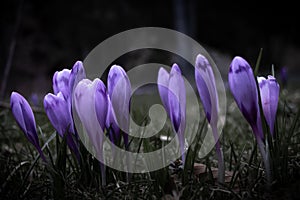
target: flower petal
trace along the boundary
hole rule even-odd
[[[161,67],[159,70],[157,82],[158,86],[158,90],[160,95],[161,100],[165,109],[166,109],[167,114],[170,115],[170,111],[168,98],[169,88],[168,90],[169,84],[169,79],[170,75],[169,74],[165,69]]]
[[[112,103],[111,103],[109,95],[107,95],[108,97],[108,110],[106,120],[106,127],[111,130],[109,134],[111,141],[115,142],[116,141],[120,139],[120,130],[118,126],[116,117],[114,111],[113,106],[112,108]]]
[[[105,129],[105,125],[107,113],[108,107],[108,101],[106,92],[106,88],[102,81],[99,81],[95,87],[95,106],[97,118],[100,125],[103,131]]]
[[[69,85],[70,93],[71,95],[73,91],[77,85],[79,81],[80,81],[85,78],[86,78],[85,69],[84,71],[83,63],[81,61],[77,61],[74,65],[70,73],[69,81]]]

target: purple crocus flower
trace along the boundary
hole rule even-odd
[[[72,104],[72,95],[74,88],[80,80],[84,79],[85,77],[85,73],[83,65],[81,61],[77,61],[71,70],[65,69],[64,70],[55,72],[54,76],[53,77],[53,89],[54,95],[56,95],[60,92],[61,92],[64,99],[66,100],[65,107],[66,112],[70,115],[67,119],[70,119],[70,124],[72,133],[76,135],[76,131],[74,129],[73,120],[71,112]]]
[[[66,138],[67,144],[77,157],[78,160],[79,158],[79,151],[77,145],[74,140],[72,136],[75,133],[74,126],[71,114],[69,109],[68,102],[64,97],[61,91],[56,95],[50,93],[48,94],[44,97],[44,107],[49,120],[55,129],[61,137],[64,137],[67,133]]]
[[[107,115],[107,104],[105,104],[105,98],[106,94],[105,89],[102,88],[104,85],[101,80],[97,78],[92,82],[91,80],[85,79],[79,82],[74,91],[74,101],[76,110],[81,121],[84,127],[87,132],[88,139],[94,147],[96,155],[98,159],[102,159],[103,131],[103,126],[105,123],[105,117],[103,121],[103,117]],[[103,102],[100,102],[100,99],[104,100]]]
[[[56,95],[49,93],[44,97],[44,107],[47,115],[49,119],[53,126],[61,137],[63,137],[66,132],[74,133],[74,127],[72,121],[71,116],[68,109],[68,103],[64,96],[62,92],[57,93]]]
[[[267,151],[265,150],[263,130],[262,127],[260,111],[259,106],[257,87],[255,79],[253,73],[252,69],[246,60],[242,58],[237,56],[233,60],[230,66],[228,77],[229,86],[231,91],[238,106],[244,116],[252,128],[261,153],[266,171],[266,175],[267,177],[268,183],[271,183],[271,173],[269,160]]]
[[[123,136],[125,147],[128,143],[128,136],[127,134],[129,130],[130,115],[129,112],[130,108],[131,86],[129,79],[126,73],[122,67],[117,65],[113,65],[110,69],[108,74],[107,87],[107,92],[109,96],[111,104],[107,117],[108,119],[108,125],[112,125],[114,127],[118,126],[123,132]],[[117,128],[114,128],[115,133],[114,134],[117,135],[120,133],[116,133],[118,131]],[[118,125],[115,124],[116,121]],[[113,119],[116,118],[116,120]]]
[[[68,99],[70,95],[69,83],[69,79],[71,71],[72,70],[66,69],[61,70],[63,71],[57,71],[54,73],[53,80],[53,91],[55,95],[59,93],[60,92],[62,93],[65,99]]]
[[[83,126],[87,133],[87,138],[83,142],[83,143],[92,145],[93,153],[96,158],[102,162],[103,162],[103,138],[104,134],[103,131],[105,123],[105,118],[107,114],[107,96],[105,87],[102,81],[98,78],[93,81],[86,79],[81,80],[77,85],[74,91],[74,102],[77,113],[81,122],[82,122]],[[100,164],[102,177],[102,184],[104,185],[106,184],[105,177],[105,166],[102,164]]]
[[[259,86],[262,106],[263,112],[271,133],[273,136],[274,132],[274,127],[277,109],[278,104],[280,87],[276,80],[273,76],[269,75],[267,80],[263,77],[259,77],[257,78]]]
[[[58,94],[56,93],[62,92],[63,95],[65,99],[68,99],[68,102],[71,98],[71,96],[75,86],[76,86],[78,82],[86,77],[84,69],[83,64],[81,61],[77,61],[74,65],[71,70],[67,69],[62,69],[64,70],[55,72],[53,78],[53,90],[54,94]]]
[[[83,63],[81,61],[77,61],[74,65],[70,73],[69,79],[69,83],[68,85],[71,98],[72,96],[74,90],[77,85],[81,80],[86,78],[85,69],[84,71]]]
[[[222,153],[217,126],[218,120],[218,95],[216,87],[214,74],[211,66],[209,62],[203,55],[199,54],[196,59],[195,68],[195,77],[196,83],[200,98],[202,102],[206,117],[211,126],[212,130],[216,143],[216,150],[218,158],[218,178],[219,182],[223,183],[225,177],[223,153]]]
[[[256,137],[262,140],[264,139],[262,127],[259,107],[258,100],[258,95],[256,83],[253,73],[252,69],[246,60],[240,57],[236,56],[233,60],[230,66],[228,77],[229,86],[235,100],[239,108],[246,119],[251,126]]]
[[[27,138],[35,147],[38,151],[43,160],[46,161],[45,157],[41,149],[38,138],[37,133],[35,120],[33,112],[29,104],[25,98],[23,96],[16,92],[12,92],[10,100],[10,104],[12,112],[13,115],[17,123]]]
[[[49,93],[45,96],[44,101],[44,106],[47,115],[50,121],[61,137],[64,137],[64,134],[67,133],[67,141],[68,145],[72,151],[76,154],[77,158],[79,158],[79,152],[77,142],[69,133],[73,134],[77,139],[77,133],[74,124],[72,114],[72,97],[74,86],[81,80],[85,77],[85,72],[81,61],[77,61],[73,66],[72,70],[65,69],[61,71],[55,73],[53,77],[53,88],[54,94]]]
[[[185,142],[184,133],[186,124],[185,120],[186,110],[185,112],[186,106],[186,93],[184,81],[179,67],[177,64],[173,64],[170,74],[164,68],[160,68],[158,75],[158,80],[157,80],[160,97],[165,108],[171,120],[174,131],[177,133],[179,139],[181,154],[182,152],[182,159],[185,163],[184,148]]]
[[[218,96],[216,87],[214,74],[211,66],[207,59],[203,56],[203,55],[199,54],[196,59],[195,77],[196,83],[200,98],[201,99],[206,116],[207,119],[210,124],[214,124],[216,126],[218,119]]]

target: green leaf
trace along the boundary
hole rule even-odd
[[[254,73],[255,76],[259,75],[258,74],[259,69],[261,61],[263,50],[263,48],[261,48],[259,52],[259,53],[256,63]]]

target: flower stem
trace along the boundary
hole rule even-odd
[[[265,147],[264,143],[262,141],[259,137],[256,137],[256,138],[258,145],[263,161],[265,169],[267,181],[267,188],[270,188],[271,184],[271,171],[269,159],[269,156],[267,152],[264,147]]]
[[[224,159],[222,149],[220,144],[218,130],[217,131],[217,126],[211,126],[212,128],[214,138],[216,142],[215,148],[216,146],[216,151],[218,162],[218,182],[223,184],[224,183],[225,175],[225,170]]]
[[[100,171],[101,169],[100,173],[101,171],[101,183],[103,187],[106,186],[106,169],[105,165],[101,162],[99,162],[100,166]]]

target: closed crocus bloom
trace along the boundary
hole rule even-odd
[[[199,54],[196,59],[195,78],[197,87],[201,101],[202,101],[203,107],[205,111],[206,117],[209,123],[216,124],[218,120],[218,96],[215,81],[215,79],[212,68],[210,64],[206,58],[203,55]]]
[[[276,115],[278,104],[280,87],[276,80],[273,76],[269,75],[267,80],[263,77],[258,77],[257,79],[259,84],[260,94],[263,112],[266,120],[270,129],[271,134],[273,135],[274,131],[274,127]]]
[[[64,104],[60,104],[60,108],[61,109],[54,111],[58,113],[56,115],[68,116],[69,123],[68,121],[68,123],[70,127],[68,131],[72,133],[77,137],[77,133],[74,126],[72,114],[72,94],[74,87],[78,82],[84,78],[85,78],[85,73],[82,62],[81,61],[77,61],[74,65],[71,70],[65,69],[64,70],[55,72],[55,73],[53,77],[53,90],[54,96],[51,97],[57,96],[58,93],[62,93],[59,96],[60,102],[62,96],[65,100]],[[61,130],[57,130],[57,125],[53,124],[56,128],[56,129],[60,134],[62,136]],[[65,113],[60,113],[62,111]]]
[[[180,125],[184,130],[185,126],[185,106],[186,108],[185,90],[184,81],[182,77],[181,72],[177,64],[174,64],[171,70],[170,75],[164,68],[160,68],[158,75],[158,79],[157,81],[159,93],[163,104],[171,120],[173,128],[174,128],[175,132],[178,132]],[[182,121],[183,124],[179,124],[181,123],[181,116],[183,116]]]
[[[256,83],[253,73],[252,69],[246,60],[242,58],[237,56],[233,60],[230,66],[228,77],[229,86],[235,100],[239,108],[244,116],[251,126],[255,135],[261,139],[264,138],[263,134],[261,121],[258,100],[258,95]]]
[[[62,71],[56,71],[53,77],[53,90],[54,94],[59,94],[57,93],[62,92],[63,96],[67,99],[70,100],[72,92],[73,92],[74,88],[80,80],[84,79],[86,77],[85,72],[83,65],[84,64],[80,61],[77,61],[73,66],[71,70],[67,69],[63,69]]]
[[[86,78],[85,69],[84,71],[83,63],[81,61],[77,61],[74,65],[70,73],[69,82],[69,86],[70,94],[72,94],[72,93],[79,81],[80,81],[85,78]]]
[[[128,133],[129,129],[129,125],[130,117],[129,113],[130,105],[131,89],[131,85],[128,77],[126,73],[122,67],[117,65],[113,65],[110,69],[108,74],[107,87],[108,87],[107,91],[110,98],[110,99],[119,128],[125,132],[123,135],[125,145],[129,144],[128,143],[128,135],[125,133]]]
[[[172,123],[174,126],[175,131],[180,133],[180,138],[181,136],[183,141],[184,140],[185,120],[186,98],[186,94],[184,80],[181,74],[181,71],[177,64],[173,64],[170,74],[169,83],[169,89],[168,98],[169,104],[170,116]]]
[[[228,80],[230,89],[239,108],[246,119],[251,126],[256,138],[257,143],[262,156],[265,168],[268,183],[271,183],[271,172],[269,160],[268,153],[265,148],[265,144],[263,143],[264,139],[261,120],[259,105],[258,100],[258,95],[256,82],[251,68],[247,61],[240,57],[235,57],[231,63],[228,76]]]
[[[43,160],[45,161],[45,158],[41,149],[38,138],[37,133],[35,120],[33,112],[29,104],[23,96],[16,92],[12,92],[10,100],[10,102],[12,113],[17,123],[27,138],[36,148],[40,154]]]
[[[100,79],[96,79],[92,82],[93,81],[86,79],[82,79],[77,85],[74,91],[74,102],[76,110],[80,120],[82,123],[87,133],[88,141],[83,141],[84,143],[87,142],[93,145],[95,151],[96,157],[100,160],[102,160],[102,156],[103,148],[102,150],[103,140],[103,123],[100,124],[97,115],[97,111],[100,119],[102,116],[106,116],[107,112],[106,105],[100,106],[98,104],[96,112],[96,100],[95,96],[97,88],[102,88],[97,84],[104,85]],[[101,93],[101,90],[97,91]],[[100,116],[99,113],[102,112]]]
[[[66,99],[68,99],[70,94],[69,83],[69,81],[71,70],[65,69],[64,70],[55,72],[54,76],[53,77],[53,91],[55,95],[61,92]]]
[[[218,116],[218,96],[216,87],[214,74],[211,66],[209,62],[203,55],[199,54],[196,59],[195,68],[195,78],[197,87],[199,94],[207,119],[211,126],[212,130],[216,143],[216,150],[218,158],[218,178],[219,182],[224,183],[225,174],[224,167],[224,161],[220,143],[219,140],[219,136],[217,128]]]
[[[84,79],[79,82],[75,88],[74,93],[74,102],[77,113],[81,122],[87,133],[87,138],[83,138],[83,143],[87,144],[91,144],[93,147],[94,155],[97,159],[103,163],[103,144],[104,140],[103,136],[103,129],[107,113],[107,101],[105,87],[103,83],[100,79],[97,78],[93,81]],[[100,164],[101,172],[102,184],[104,185],[106,184],[105,177],[105,166],[102,164]]]
[[[172,125],[174,130],[178,135],[183,162],[185,161],[184,150],[184,146],[185,142],[184,133],[186,124],[185,120],[186,110],[185,112],[186,106],[186,92],[185,87],[184,80],[182,76],[181,71],[177,64],[173,64],[170,74],[163,68],[160,68],[158,75],[158,79],[157,81],[160,97],[165,108],[171,120]]]
[[[49,93],[45,96],[44,101],[44,107],[49,120],[55,129],[61,137],[64,137],[66,133],[67,135],[66,140],[68,145],[72,151],[76,154],[78,160],[79,158],[79,151],[77,146],[72,136],[75,133],[74,126],[71,114],[69,108],[68,103],[69,105],[68,99],[67,101],[62,93],[63,92],[60,92],[56,95]]]
[[[73,125],[71,116],[68,109],[68,103],[61,91],[56,95],[49,93],[45,96],[44,101],[44,107],[47,115],[51,123],[57,131],[62,138],[66,132],[69,132],[74,133]]]

